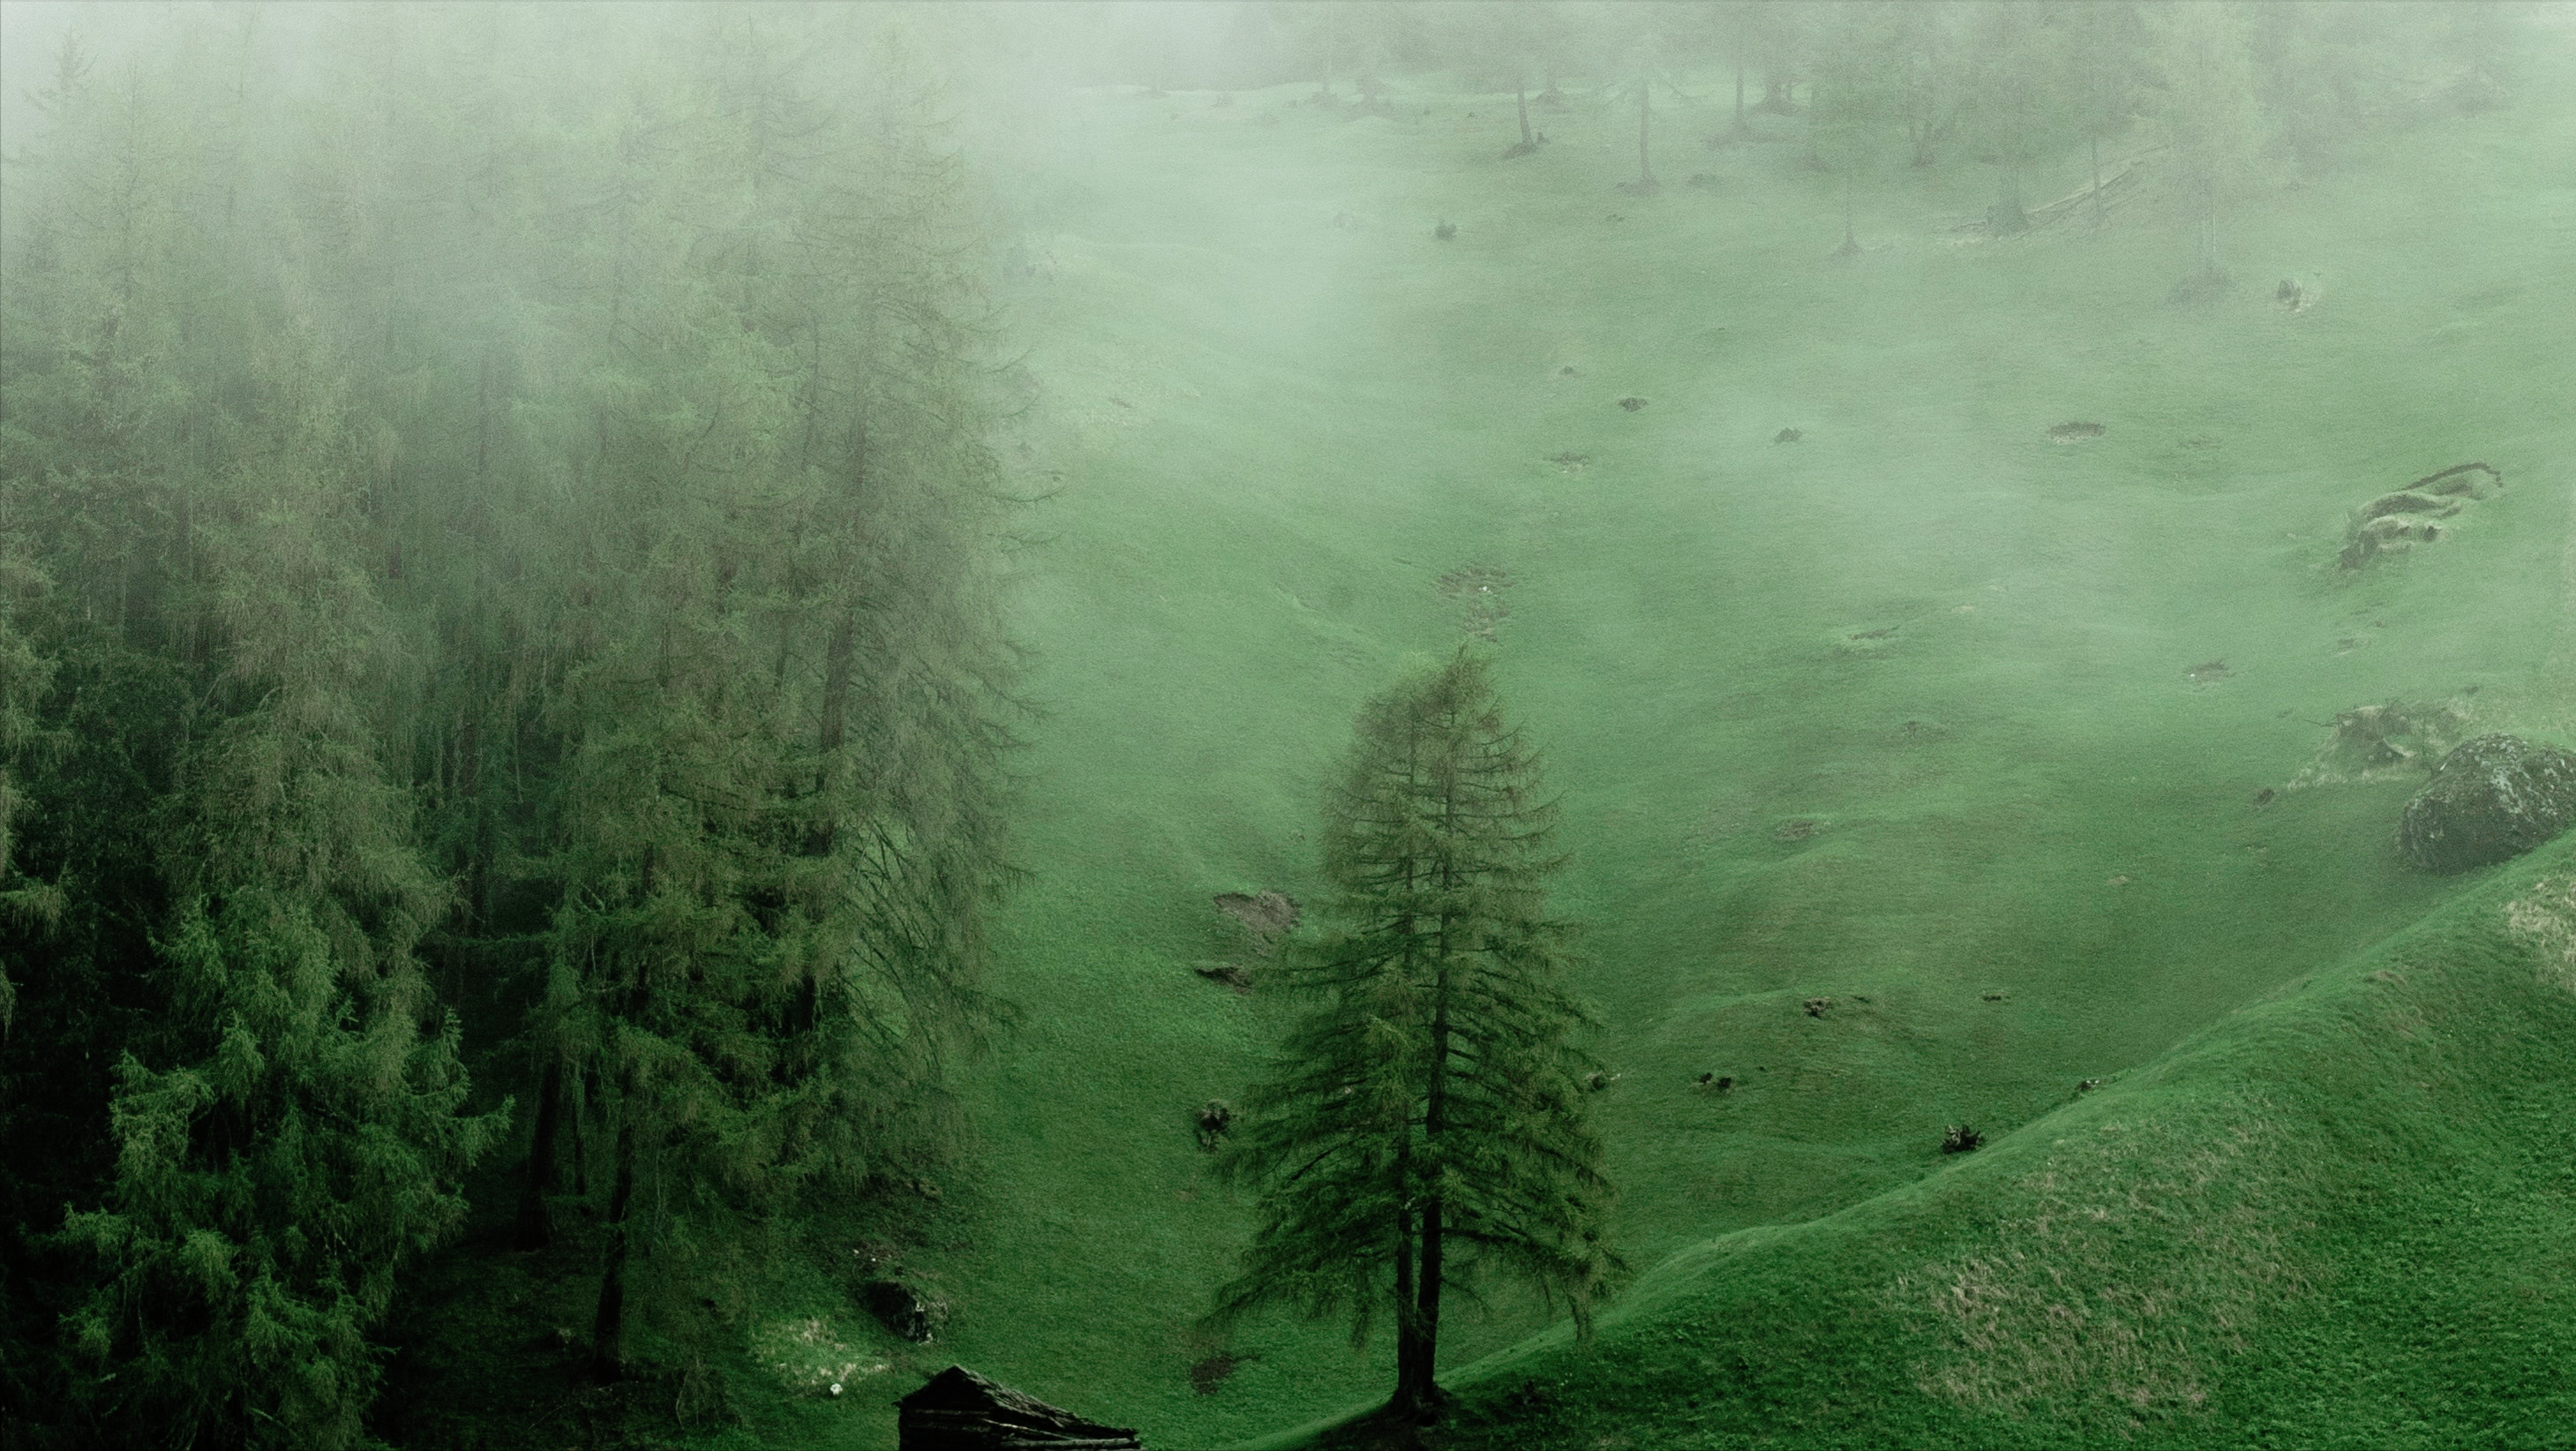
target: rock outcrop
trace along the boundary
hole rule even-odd
[[[2400,828],[2400,850],[2410,865],[2428,872],[2453,873],[2495,863],[2533,849],[2576,824],[2576,753],[2500,733],[2469,739],[2448,754],[2436,768],[2429,783],[2406,806]]]

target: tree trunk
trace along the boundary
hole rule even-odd
[[[1525,148],[1533,146],[1532,129],[1529,120],[1525,82],[1516,81],[1516,97],[1520,135],[1520,144]]]
[[[2088,137],[2090,147],[2092,184],[2091,191],[2097,225],[2103,220],[2105,212],[2099,158],[2099,138],[2097,133]]]
[[[1744,67],[1740,59],[1735,66],[1734,131],[1741,135],[1749,130],[1745,102],[1746,80]]]
[[[1989,230],[1992,235],[2014,235],[2028,231],[2030,224],[2022,200],[2018,169],[2007,169],[2001,181],[1997,200],[1990,209]]]
[[[1410,1416],[1414,1410],[1407,1396],[1418,1378],[1415,1366],[1418,1343],[1416,1330],[1417,1294],[1414,1224],[1410,1205],[1399,1205],[1397,1220],[1395,1280],[1397,1388],[1389,1404],[1399,1416]],[[1397,1178],[1400,1185],[1408,1177],[1404,1154],[1399,1154]]]
[[[829,856],[835,838],[828,790],[845,739],[847,706],[852,683],[856,617],[851,613],[836,624],[826,646],[824,693],[819,741],[820,761],[816,786],[820,810],[827,813],[809,835],[808,855]]]
[[[518,1215],[514,1244],[521,1251],[544,1249],[550,1241],[550,1220],[545,1197],[555,1191],[558,1182],[557,1141],[564,1092],[562,1059],[559,1054],[549,1059],[542,1075],[536,1123]]]
[[[1441,1199],[1435,1194],[1425,1205],[1419,1232],[1420,1260],[1414,1303],[1399,1325],[1399,1383],[1397,1398],[1399,1412],[1407,1419],[1426,1423],[1436,1418],[1446,1397],[1436,1383],[1436,1352],[1442,1284],[1443,1232]]]
[[[593,1331],[592,1377],[603,1382],[618,1380],[625,1370],[625,1276],[629,1253],[630,1227],[629,1222],[634,1176],[634,1131],[631,1117],[620,1126],[617,1140],[615,1178],[609,1213],[609,1240]]]
[[[584,1128],[584,1119],[594,1077],[587,1068],[576,1073],[571,1088],[577,1096],[568,1104],[571,1134],[571,1156],[573,1161],[574,1193],[586,1206],[590,1189],[587,1173],[588,1164]]]
[[[1641,75],[1639,87],[1639,128],[1640,186],[1652,185],[1653,179],[1649,162],[1649,129],[1650,119],[1648,78]]]
[[[1448,922],[1444,921],[1438,936],[1423,1136],[1427,1148],[1435,1151],[1431,1163],[1432,1180],[1419,1220],[1419,1263],[1412,1304],[1399,1306],[1399,1379],[1396,1402],[1399,1413],[1411,1421],[1428,1422],[1437,1416],[1441,1397],[1436,1382],[1436,1346],[1442,1284],[1443,1217],[1440,1178],[1445,1169],[1436,1153],[1446,1126],[1446,1083],[1450,1053],[1452,987]]]

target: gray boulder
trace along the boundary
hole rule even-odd
[[[2411,865],[2426,872],[2453,873],[2499,862],[2539,846],[2576,823],[2576,754],[2509,735],[2491,734],[2463,742],[2440,762],[2428,784],[2406,806],[2400,826],[2400,851]]]

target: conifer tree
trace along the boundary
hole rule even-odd
[[[327,359],[290,334],[260,364],[265,418],[233,439],[237,461],[204,491],[197,521],[222,659],[212,724],[192,747],[159,823],[177,906],[158,945],[177,1022],[151,1063],[125,1053],[110,1116],[120,1155],[104,1208],[69,1215],[63,1236],[97,1255],[100,1285],[68,1327],[99,1375],[88,1397],[96,1426],[114,1438],[260,1446],[355,1445],[379,1369],[365,1336],[390,1307],[396,1269],[459,1224],[461,1174],[497,1133],[504,1115],[466,1116],[456,1020],[435,1005],[410,950],[447,896],[410,848],[407,796],[389,779],[374,679],[392,666],[380,610],[350,542],[355,461]]]
[[[598,411],[600,501],[569,521],[584,547],[567,635],[581,642],[551,695],[564,748],[549,997],[535,1029],[559,1075],[598,1086],[581,1104],[611,1149],[593,1369],[613,1377],[627,1365],[629,1303],[672,1305],[798,1184],[892,1178],[941,1133],[940,1063],[988,1014],[974,980],[982,954],[981,910],[1002,875],[998,755],[1007,685],[985,554],[994,493],[953,157],[935,141],[937,94],[897,33],[865,36],[866,106],[831,103],[813,78],[846,15],[746,7],[709,10],[690,37],[692,81],[661,135],[680,185],[609,218],[627,249],[667,248],[620,285]],[[554,1140],[531,1154],[525,1238],[540,1239]]]
[[[1261,1185],[1260,1223],[1237,1278],[1222,1289],[1210,1322],[1220,1326],[1264,1304],[1288,1303],[1320,1316],[1348,1310],[1360,1341],[1391,1296],[1397,1341],[1396,1414],[1421,1419],[1437,1412],[1435,1358],[1444,1287],[1498,1271],[1566,1303],[1581,1334],[1621,1266],[1599,1239],[1611,1194],[1582,1104],[1588,1061],[1573,1039],[1594,1021],[1562,984],[1570,925],[1544,914],[1544,880],[1563,860],[1547,853],[1554,806],[1539,799],[1539,760],[1504,718],[1486,662],[1463,650],[1447,665],[1371,701],[1358,718],[1355,742],[1327,804],[1323,862],[1342,929],[1283,968],[1286,984],[1317,1004],[1288,1037],[1270,1078],[1253,1090],[1225,1167]]]
[[[282,29],[243,10],[135,27],[103,52],[67,43],[11,155],[0,270],[0,775],[0,1210],[4,1388],[72,1439],[341,1442],[359,1434],[394,1266],[458,1222],[457,1175],[498,1126],[465,1114],[459,1036],[524,1028],[536,1105],[523,1239],[542,1243],[553,1190],[604,1191],[602,1369],[622,1360],[626,1303],[675,1305],[800,1185],[910,1181],[951,1126],[939,1069],[992,1013],[975,986],[986,903],[999,881],[1009,671],[989,556],[998,506],[972,231],[929,71],[886,35],[912,18],[869,6],[672,6],[612,32],[544,7],[334,6]],[[513,67],[507,53],[578,44],[584,67]]]
[[[2107,210],[2101,167],[2102,141],[2117,135],[2131,122],[2140,85],[2139,71],[2145,49],[2144,24],[2135,5],[2121,0],[2104,0],[2100,3],[2070,6],[2061,16],[2071,70],[2067,78],[2072,119],[2086,141],[2095,223],[2099,225]]]
[[[2191,0],[2153,9],[2164,90],[2159,108],[2186,206],[2197,231],[2196,272],[2186,280],[2186,292],[2206,293],[2226,286],[2220,231],[2229,205],[2247,185],[2269,140],[2269,120],[2261,110],[2245,29],[2247,8],[2220,0]]]

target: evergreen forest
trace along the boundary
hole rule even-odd
[[[2576,1447],[2576,3],[2555,0],[0,0],[0,1448],[854,1448]]]

